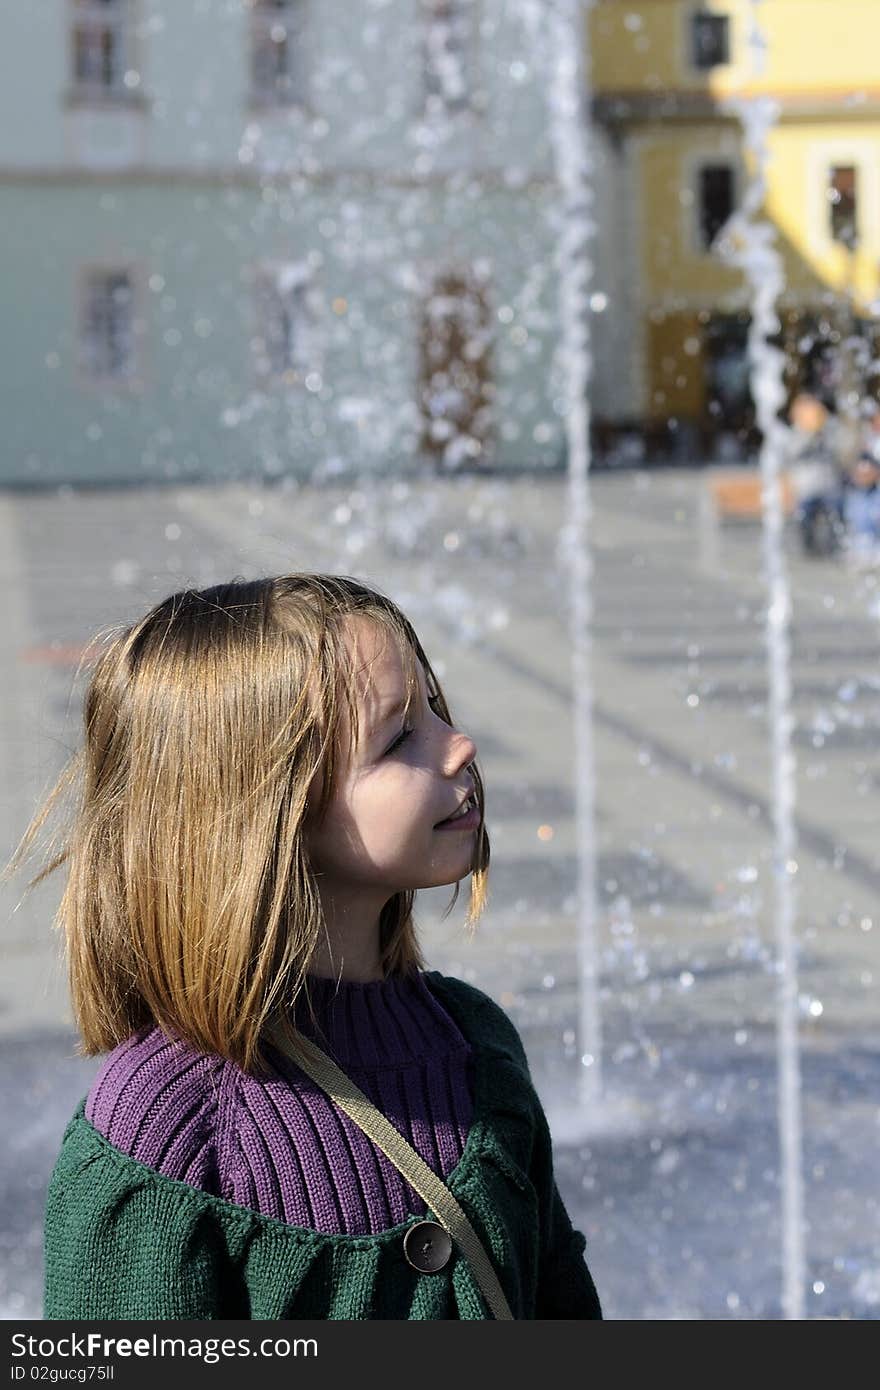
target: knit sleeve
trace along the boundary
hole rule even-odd
[[[249,1316],[230,1300],[226,1275],[229,1263],[222,1228],[214,1216],[211,1199],[177,1182],[153,1182],[147,1170],[114,1153],[109,1145],[81,1142],[74,1122],[69,1126],[48,1187],[44,1229],[44,1317],[49,1320],[197,1320]]]
[[[539,1199],[539,1258],[535,1313],[535,1319],[602,1319],[602,1312],[596,1289],[585,1259],[586,1237],[573,1227],[556,1184],[553,1167],[551,1137],[543,1108],[537,1103],[537,1134],[532,1179]]]
[[[538,1237],[538,1278],[535,1308],[535,1319],[600,1319],[602,1314],[598,1295],[584,1256],[587,1238],[573,1227],[555,1181],[551,1135],[545,1113],[533,1084],[526,1052],[517,1028],[501,1007],[488,996],[483,995],[481,1003],[491,1020],[494,1041],[504,1047],[523,1073],[523,1084],[531,1094],[535,1131],[530,1178],[537,1194],[539,1222]]]

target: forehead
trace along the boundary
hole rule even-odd
[[[349,671],[359,694],[366,694],[379,684],[384,687],[383,693],[400,693],[394,682],[404,681],[410,676],[415,676],[419,664],[408,642],[379,621],[359,615],[346,620],[344,639],[350,662]]]
[[[348,657],[348,685],[355,707],[355,721],[360,727],[362,714],[365,722],[364,733],[375,727],[387,709],[402,699],[417,697],[424,677],[419,660],[407,639],[378,621],[359,615],[346,620],[344,641]]]

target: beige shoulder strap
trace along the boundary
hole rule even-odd
[[[402,1135],[372,1103],[348,1076],[310,1039],[302,1038],[300,1049],[294,1050],[283,1037],[274,1032],[271,1041],[286,1055],[299,1065],[378,1146],[419,1194],[460,1248],[471,1268],[495,1318],[501,1320],[514,1319],[494,1269],[477,1234],[453,1194]]]

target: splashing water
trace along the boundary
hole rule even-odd
[[[580,1054],[582,1066],[581,1099],[584,1113],[594,1112],[602,1093],[602,1038],[599,985],[598,916],[595,815],[595,767],[592,720],[592,683],[590,629],[592,616],[590,534],[591,515],[588,387],[591,367],[588,289],[593,270],[588,245],[594,229],[592,210],[592,163],[588,130],[589,88],[586,17],[592,0],[553,0],[540,8],[545,49],[550,135],[559,189],[557,260],[561,332],[560,353],[568,461],[567,523],[559,534],[559,560],[568,572],[569,625],[572,657],[576,843],[578,878],[576,939],[578,948]]]
[[[751,292],[751,323],[748,348],[751,388],[762,438],[760,457],[763,509],[763,553],[768,602],[766,618],[773,791],[775,922],[777,950],[777,1014],[778,1122],[781,1162],[783,1266],[783,1313],[788,1320],[805,1318],[805,1290],[801,1094],[798,1030],[798,987],[795,931],[796,897],[795,761],[791,738],[793,725],[790,668],[791,597],[784,554],[781,482],[785,428],[777,418],[786,398],[783,382],[784,354],[767,340],[780,329],[775,306],[786,285],[774,227],[755,220],[765,201],[769,132],[779,116],[777,104],[768,98],[734,99],[728,104],[741,120],[752,173],[741,208],[728,225],[722,250],[729,260],[743,269]],[[766,38],[760,26],[759,7],[764,0],[750,0],[748,45],[752,53],[752,74],[759,77],[766,67]]]

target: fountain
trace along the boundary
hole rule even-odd
[[[786,1319],[803,1319],[805,1279],[800,1063],[799,1059],[795,876],[797,872],[795,812],[795,760],[792,748],[792,707],[790,661],[791,599],[784,552],[784,523],[781,474],[785,429],[777,417],[785,401],[782,352],[767,341],[780,327],[775,307],[784,288],[782,261],[770,223],[755,221],[765,200],[768,134],[779,114],[776,102],[761,96],[729,103],[742,120],[746,153],[753,168],[741,209],[727,225],[725,254],[744,271],[751,294],[751,325],[749,337],[750,382],[762,439],[760,455],[763,509],[763,551],[767,601],[765,638],[767,647],[772,768],[776,961],[776,1007],[779,1141],[781,1160],[783,1308]],[[760,25],[759,8],[764,0],[750,0],[748,41],[754,77],[762,75],[766,65],[766,41]]]
[[[586,1118],[594,1111],[603,1093],[601,1012],[599,970],[594,748],[593,744],[591,647],[592,593],[589,402],[590,356],[588,291],[592,272],[589,243],[594,231],[589,134],[589,83],[585,17],[591,5],[580,0],[552,0],[547,7],[545,37],[549,127],[559,189],[559,230],[557,260],[565,430],[568,462],[566,521],[559,539],[559,558],[568,578],[568,612],[572,659],[573,726],[577,883],[578,1014],[581,1073],[580,1108]]]
[[[412,125],[409,142],[416,147],[402,190],[371,201],[368,182],[345,173],[336,184],[324,174],[314,182],[287,175],[267,158],[262,212],[249,223],[242,213],[243,235],[259,235],[276,252],[277,290],[295,292],[311,262],[301,261],[313,241],[322,249],[316,261],[336,293],[326,327],[331,347],[351,349],[324,378],[317,373],[305,396],[299,385],[287,395],[253,391],[239,403],[224,401],[223,431],[240,431],[243,453],[261,458],[267,484],[229,490],[182,488],[159,502],[146,495],[139,503],[151,536],[159,535],[158,549],[148,551],[163,592],[178,584],[178,574],[209,584],[235,571],[266,573],[300,564],[355,572],[384,585],[413,617],[426,642],[456,705],[459,693],[472,704],[465,714],[475,714],[486,737],[482,757],[495,759],[497,777],[490,787],[493,842],[500,868],[516,886],[481,926],[487,947],[481,959],[451,946],[440,966],[492,993],[522,1027],[533,1062],[546,1065],[550,1123],[567,1169],[560,1172],[572,1189],[583,1182],[585,1222],[604,1217],[605,1257],[610,1270],[617,1259],[622,1286],[629,1283],[633,1252],[646,1276],[642,1285],[620,1297],[627,1316],[653,1316],[648,1276],[655,1261],[655,1306],[696,1317],[711,1315],[712,1299],[728,1290],[712,1262],[722,1239],[702,1224],[701,1202],[717,1198],[733,1226],[752,1216],[757,1226],[763,1221],[761,1194],[741,1203],[722,1190],[700,1144],[712,1142],[713,1105],[732,1091],[741,1073],[727,1067],[718,1093],[697,1057],[680,1071],[695,1088],[676,1096],[662,1095],[659,1083],[674,1072],[679,1060],[636,1010],[665,994],[677,1010],[679,996],[692,1000],[703,986],[695,952],[664,976],[649,958],[653,943],[638,935],[626,864],[612,891],[621,890],[609,914],[610,934],[631,978],[633,1003],[624,1037],[600,989],[600,883],[612,876],[598,872],[597,795],[595,766],[593,609],[595,589],[592,530],[594,504],[604,521],[604,487],[592,480],[588,394],[591,371],[589,320],[595,153],[587,117],[590,101],[589,58],[583,20],[593,0],[519,0],[518,6],[485,6],[484,25],[503,9],[528,27],[533,46],[511,44],[501,64],[499,41],[511,38],[500,26],[484,34],[487,54],[511,80],[505,89],[503,115],[487,135],[505,134],[510,113],[524,107],[528,84],[540,83],[536,99],[547,102],[550,159],[532,169],[527,151],[507,168],[505,156],[494,160],[489,139],[483,168],[458,168],[453,160],[464,147],[453,120]],[[804,1317],[803,1191],[797,1014],[798,998],[795,934],[796,832],[789,637],[791,602],[783,554],[779,482],[781,437],[775,414],[781,402],[780,357],[766,339],[775,329],[774,306],[783,283],[771,228],[759,224],[768,133],[775,115],[772,104],[755,99],[737,105],[757,171],[733,231],[740,234],[740,247],[733,249],[752,286],[752,387],[764,436],[761,463],[764,481],[764,566],[767,589],[766,636],[771,697],[773,835],[776,939],[778,1120],[783,1227],[784,1312],[790,1318]],[[409,459],[409,442],[421,427],[408,360],[400,345],[409,340],[395,328],[417,298],[433,292],[429,270],[450,261],[486,260],[496,299],[490,321],[497,353],[516,357],[523,369],[514,388],[500,372],[503,388],[494,404],[508,453],[537,473],[547,461],[540,453],[556,447],[547,383],[541,378],[536,393],[549,398],[536,407],[523,403],[531,363],[543,372],[538,346],[559,337],[552,410],[564,423],[566,465],[564,497],[557,483],[545,490],[553,511],[542,515],[534,479],[508,475],[481,477],[476,467],[468,471],[468,435],[451,427],[437,467],[411,474],[398,464]],[[569,786],[574,797],[571,890],[560,911],[556,901],[542,902],[535,866],[554,881],[569,870],[565,851],[553,858],[569,827],[563,823],[552,854],[535,854],[535,830],[553,832],[553,810],[566,822]],[[528,187],[527,196],[556,218],[555,239],[558,307],[548,303],[552,259],[545,236],[534,234],[531,222],[512,228],[508,193]],[[577,1091],[556,1068],[561,1056],[556,1025],[563,1005],[547,967],[555,949],[576,989],[577,1033],[566,1027],[566,1054],[577,1078]],[[730,976],[718,970],[717,979],[734,979],[745,956],[763,966],[760,940],[752,922],[759,909],[733,884],[729,919],[740,913],[748,928],[738,954],[730,954]],[[441,47],[439,29],[433,36],[438,75],[453,108],[460,81],[456,66],[459,50],[448,34]],[[676,764],[671,740],[666,766],[687,785],[685,796],[714,787],[724,790],[724,775],[704,773],[682,755]],[[304,484],[283,473],[307,441],[310,429],[322,462]],[[364,126],[363,155],[370,154],[377,139],[397,128],[390,92],[384,117]],[[655,1249],[635,1213],[645,1214],[647,1201],[658,1203],[649,1211],[655,1231],[662,1231],[661,1201],[677,1216]],[[337,53],[322,88],[322,94],[360,75]],[[533,1024],[525,994],[533,985],[550,1019],[546,1043]],[[527,748],[534,709],[541,720],[557,717],[552,733],[536,750]],[[101,524],[113,538],[130,532],[116,517],[131,518],[122,497]],[[640,766],[660,775],[665,770],[653,744],[631,748]],[[140,582],[135,559],[116,560],[114,583],[121,588]],[[678,1013],[667,1035],[686,1052],[691,1041]],[[379,18],[385,5],[375,4],[368,22],[375,52],[381,50]],[[758,61],[763,50],[756,9],[761,0],[752,0],[752,48]],[[758,1245],[746,1277],[761,1274],[772,1258]],[[734,1242],[724,1245],[727,1261],[744,1271],[748,1259]],[[548,648],[532,656],[527,646],[539,620]],[[321,241],[305,219],[306,194],[315,202]],[[681,1285],[662,1300],[658,1287],[679,1281],[669,1268],[680,1258]],[[649,833],[638,828],[635,855],[650,858]],[[343,476],[342,459],[357,459],[363,464],[354,481]],[[345,428],[327,442],[324,430],[335,411]],[[614,1077],[634,1077],[629,1094],[614,1096]],[[526,627],[504,634],[518,618],[517,601],[524,600]],[[743,1091],[742,1107],[758,1115],[759,1097]],[[633,848],[622,836],[610,846],[623,860]],[[656,716],[646,703],[643,729],[656,733]],[[526,978],[526,990],[507,997],[507,982]],[[684,630],[686,619],[670,609],[662,618]],[[523,238],[519,260],[506,254],[515,236]],[[746,1046],[747,1032],[736,1018],[736,1047]],[[650,1071],[647,1090],[639,1090],[641,1059]],[[615,1191],[621,1193],[619,1211],[629,1213],[625,1220],[611,1214]],[[715,902],[727,890],[712,887],[711,863],[705,875]],[[565,637],[553,622],[563,598]],[[146,530],[132,554],[142,560],[148,543]],[[548,561],[547,540],[557,545],[555,574]],[[513,710],[508,720],[497,713],[511,693]],[[474,342],[490,331],[480,323],[469,336]],[[603,1161],[617,1183],[606,1181],[596,1159]],[[689,1200],[682,1177],[696,1174]],[[597,1135],[604,1137],[589,1150],[578,1143]],[[695,1292],[681,1292],[689,1268]],[[543,795],[552,809],[539,817],[537,808]],[[643,473],[632,490],[634,500],[649,476]],[[864,1269],[864,1287],[871,1295],[871,1268]],[[88,504],[103,518],[104,498]],[[467,206],[482,208],[480,219],[468,218]],[[462,478],[454,477],[458,459],[466,460]],[[638,1147],[642,1157],[629,1164],[629,1149]],[[775,1271],[773,1289],[764,1306],[775,1307]],[[500,806],[506,777],[509,807]],[[741,868],[735,882],[754,882]],[[568,922],[575,914],[575,940],[572,944]],[[706,1036],[719,1031],[713,1014]],[[78,527],[66,524],[64,534],[76,536]],[[732,934],[723,926],[721,950]],[[358,129],[357,123],[340,122],[345,131]],[[728,1291],[727,1308],[740,1307]],[[626,533],[622,523],[609,545]],[[622,719],[614,737],[626,737]],[[364,91],[365,76],[351,92]],[[603,613],[604,622],[614,624],[615,616]],[[736,615],[742,630],[746,609]],[[724,1163],[729,1151],[718,1146]],[[682,1250],[681,1233],[691,1252]],[[634,826],[642,812],[637,802]]]

